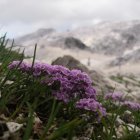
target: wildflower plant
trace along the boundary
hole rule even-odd
[[[33,80],[40,80],[40,84],[46,85],[47,87],[51,88],[52,93],[56,98],[57,99],[62,101],[66,103],[72,100],[79,98],[96,98],[96,92],[94,88],[92,86],[92,82],[91,80],[86,73],[82,72],[79,70],[74,70],[70,71],[70,70],[62,66],[55,65],[51,65],[39,63],[35,63],[33,67],[29,64],[22,62],[18,61],[14,61],[8,66],[10,70],[14,70],[16,69],[22,74],[31,76],[35,79]]]
[[[38,115],[42,120],[42,121],[46,122],[45,117],[50,113],[49,121],[48,119],[47,125],[44,131],[40,137],[40,139],[44,139],[48,133],[49,129],[53,123],[55,117],[59,116],[58,110],[64,115],[70,115],[66,118],[64,116],[63,120],[67,119],[74,120],[76,116],[81,114],[80,109],[84,110],[94,114],[94,120],[98,120],[105,116],[106,111],[104,107],[97,101],[96,96],[96,90],[92,85],[92,81],[86,73],[79,70],[70,70],[62,66],[58,65],[51,65],[44,63],[36,63],[30,64],[23,61],[12,61],[8,66],[10,74],[9,79],[13,81],[13,85],[17,83],[13,92],[16,92],[16,94],[13,93],[13,97],[9,102],[12,102],[13,98],[15,98],[18,105],[19,103],[19,109],[13,113],[11,118],[14,118],[17,114],[17,112],[28,104],[34,104],[36,101],[35,110]],[[84,103],[80,101],[85,101],[86,105],[87,106],[79,107],[77,104]],[[77,122],[83,122],[81,117],[80,120],[78,118]],[[89,102],[88,105],[86,102]]]

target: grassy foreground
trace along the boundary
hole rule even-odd
[[[70,70],[62,66],[56,66],[40,63],[35,63],[36,45],[32,64],[25,63],[24,59],[24,55],[12,50],[14,43],[12,43],[10,48],[6,48],[7,40],[3,36],[0,40],[0,111],[0,139],[25,140],[33,139],[46,140],[117,140],[140,140],[140,104],[129,101],[126,100],[123,94],[114,92],[104,95],[98,94],[92,85],[92,82],[90,78],[87,74],[77,70]]]

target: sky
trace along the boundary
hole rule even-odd
[[[100,22],[105,21],[120,21],[135,20],[139,20],[140,18],[140,0],[0,0],[0,34],[7,32],[8,37],[14,38],[36,30],[40,28],[54,28],[60,31],[77,28],[78,27],[87,26],[91,26]]]

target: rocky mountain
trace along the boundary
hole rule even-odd
[[[132,49],[140,46],[140,22],[132,22],[132,23],[127,25],[127,22],[125,26],[125,23],[124,26],[118,23],[115,23],[116,26],[112,27],[110,31],[102,38],[98,41],[97,42],[95,41],[94,47],[93,49],[97,52],[99,52],[111,55],[116,55],[116,56],[125,54],[126,52],[127,51],[132,50]]]
[[[68,51],[64,50],[66,49],[71,50],[76,49],[77,51],[84,50],[88,50],[89,52],[90,53],[104,55],[108,56],[108,58],[113,57],[113,59],[108,62],[111,66],[115,66],[121,64],[125,64],[129,62],[139,62],[140,54],[139,55],[140,43],[140,21],[136,20],[132,21],[116,22],[102,22],[93,26],[87,27],[83,27],[72,30],[71,31],[59,32],[53,29],[41,29],[35,32],[16,39],[16,44],[20,46],[22,46],[26,48],[26,52],[29,56],[33,51],[35,42],[36,43],[38,43],[38,50],[40,51],[38,57],[40,59],[42,59],[42,55],[41,53],[42,51],[44,56],[43,58],[44,60],[48,50],[49,48],[49,53],[51,53],[51,49],[61,48],[61,52],[63,52],[63,54],[67,54]],[[54,53],[53,50],[52,53]]]
[[[140,49],[135,49],[137,50],[133,50],[126,54],[116,58],[115,59],[111,61],[110,66],[116,66],[125,64],[129,62],[130,63],[139,63],[140,61]]]
[[[71,48],[86,49],[87,47],[81,40],[72,36],[68,35],[64,35],[61,33],[55,31],[55,29],[40,29],[35,32],[27,35],[26,35],[22,37],[17,38],[15,42],[16,42],[17,45],[22,46],[32,46],[36,43],[38,43],[38,45],[41,49],[42,48],[50,46],[52,47],[67,48]]]
[[[55,32],[55,29],[51,28],[47,29],[43,28],[41,29],[40,29],[35,32],[22,36],[16,39],[16,43],[19,44],[17,43],[22,44],[26,43],[25,42],[31,41],[35,42],[33,41],[38,41],[38,40],[43,38],[44,36],[49,35]]]

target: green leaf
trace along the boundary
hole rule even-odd
[[[46,139],[51,140],[55,140],[59,138],[65,134],[67,134],[77,127],[81,122],[82,124],[82,120],[76,119],[75,119],[71,121],[58,128],[58,129]]]

